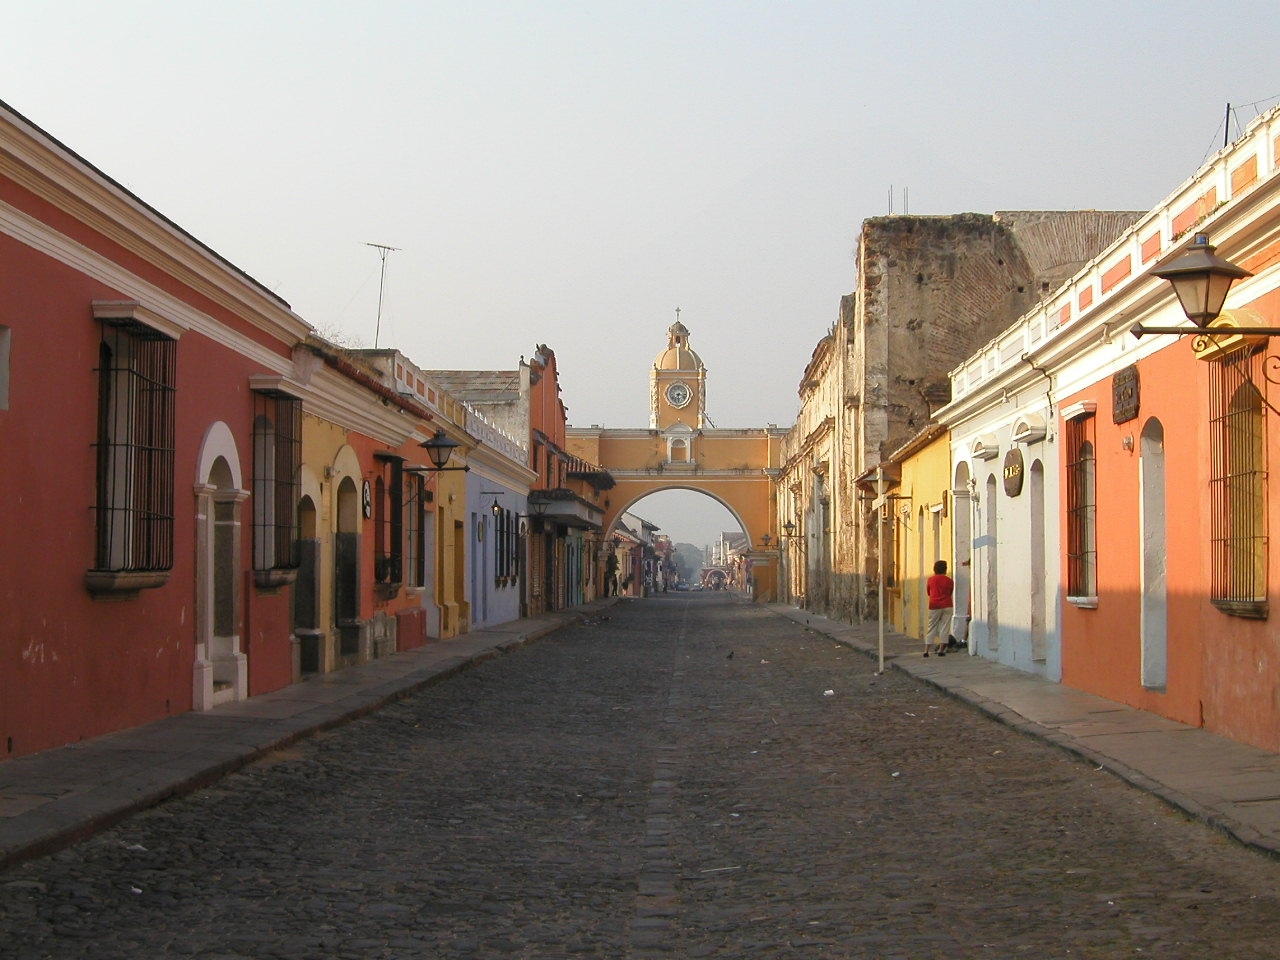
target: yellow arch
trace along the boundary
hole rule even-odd
[[[777,520],[774,488],[785,431],[775,427],[732,430],[710,429],[693,430],[680,423],[666,430],[570,428],[565,439],[570,453],[609,471],[617,484],[610,492],[603,527],[611,531],[621,514],[646,495],[667,490],[687,490],[707,494],[724,506],[735,516],[752,545],[751,558],[755,599],[769,602],[777,597]]]

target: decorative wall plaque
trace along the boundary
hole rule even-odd
[[[1024,461],[1021,449],[1013,448],[1006,454],[1003,464],[1003,482],[1006,495],[1010,497],[1017,497],[1022,493],[1024,474]]]
[[[1140,388],[1139,373],[1136,365],[1132,365],[1117,372],[1113,377],[1113,422],[1117,424],[1126,422],[1137,418],[1139,414],[1140,396]]]

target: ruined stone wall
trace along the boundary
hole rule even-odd
[[[1012,324],[1101,251],[1140,216],[1133,212],[1097,211],[1033,211],[929,217],[883,217],[864,221],[860,245],[864,333],[868,407],[865,455],[872,465],[927,424],[932,412],[950,400],[948,372]]]
[[[1100,252],[1140,216],[1137,212],[1091,211],[1025,211],[933,217],[883,217],[864,220],[857,250],[858,274],[856,292],[842,299],[839,320],[831,335],[841,363],[824,365],[819,386],[803,404],[791,450],[798,450],[815,423],[833,416],[829,562],[811,572],[809,607],[845,619],[870,619],[876,617],[874,524],[867,523],[867,505],[859,500],[854,481],[930,422],[931,414],[950,400],[949,371],[1021,317]]]

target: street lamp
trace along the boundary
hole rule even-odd
[[[1197,234],[1190,247],[1159,262],[1150,272],[1150,276],[1169,281],[1187,318],[1198,328],[1205,329],[1220,315],[1229,289],[1236,280],[1252,276],[1251,272],[1232,263],[1217,255],[1206,234]],[[1192,331],[1185,328],[1147,327],[1138,322],[1130,331],[1136,339],[1148,334],[1185,334]],[[1265,335],[1279,335],[1280,330],[1268,330]],[[1264,331],[1251,328],[1250,333],[1257,334]]]
[[[1217,255],[1206,234],[1198,234],[1189,248],[1178,256],[1167,258],[1150,271],[1152,276],[1170,281],[1186,316],[1196,325],[1203,328],[1219,316],[1229,289],[1235,280],[1249,277],[1253,274]]]
[[[452,470],[469,471],[469,466],[453,467],[448,467],[447,464],[453,452],[460,444],[447,436],[443,429],[438,428],[433,437],[429,440],[420,443],[421,447],[426,450],[433,466],[424,468],[432,472],[439,472]]]
[[[803,534],[798,532],[797,524],[790,520],[782,525],[782,531],[781,540],[789,543],[794,541],[800,553],[801,571],[807,566],[807,559],[806,546]],[[787,591],[787,599],[789,603],[792,598],[791,579],[793,571],[793,564],[789,548],[784,558],[786,565],[784,572],[784,581]],[[799,584],[800,590],[797,596],[804,596],[806,584],[802,580]]]

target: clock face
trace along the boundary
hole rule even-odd
[[[671,405],[677,408],[681,408],[688,404],[691,398],[691,393],[689,387],[680,381],[672,384],[666,389],[666,398]]]

